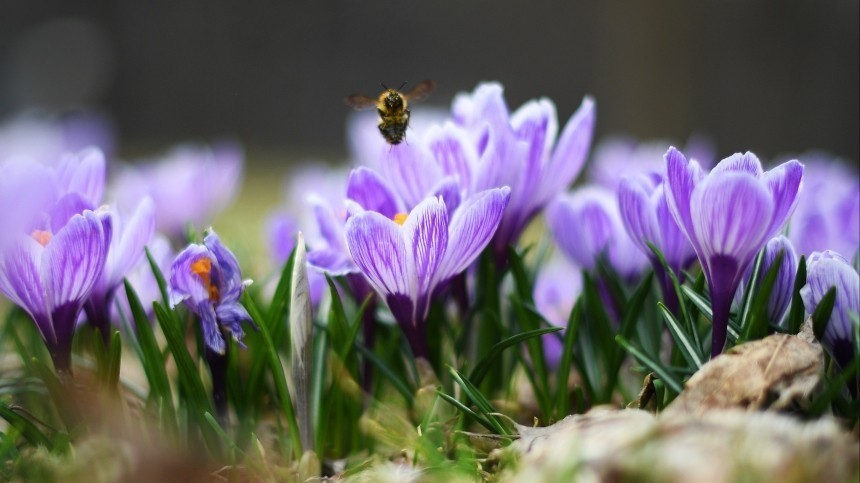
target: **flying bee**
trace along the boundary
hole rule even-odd
[[[351,95],[344,100],[346,104],[356,109],[369,108],[375,106],[379,117],[378,129],[389,144],[396,145],[403,141],[409,121],[410,113],[408,106],[408,101],[419,101],[426,97],[435,87],[435,81],[425,80],[416,85],[409,92],[403,93],[399,91],[406,85],[406,81],[397,89],[388,88],[385,84],[381,84],[385,90],[375,99],[370,97],[358,94]]]

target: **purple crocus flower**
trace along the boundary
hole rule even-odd
[[[773,265],[779,253],[783,252],[783,257],[777,271],[776,279],[768,301],[766,313],[769,321],[780,323],[791,301],[798,264],[798,257],[789,239],[782,235],[778,235],[767,242],[764,249],[764,255],[756,284],[759,285]],[[735,303],[739,302],[747,289],[752,273],[752,264],[738,288],[735,297]]]
[[[595,105],[591,97],[586,97],[577,111],[573,114],[557,139],[558,126],[554,104],[546,98],[528,102],[511,115],[504,100],[502,86],[497,83],[483,83],[470,94],[462,94],[456,97],[452,109],[454,120],[468,131],[478,154],[477,166],[472,176],[473,192],[494,187],[507,186],[511,187],[511,198],[493,242],[496,256],[504,260],[507,247],[517,241],[523,229],[546,204],[571,184],[580,172],[590,148],[595,118]]]
[[[729,313],[735,292],[750,263],[765,244],[786,222],[794,207],[803,175],[803,165],[795,160],[789,161],[767,172],[763,171],[760,161],[753,153],[736,154],[724,159],[706,176],[697,162],[688,159],[672,146],[666,154],[667,174],[665,187],[670,210],[677,223],[695,249],[709,285],[713,311],[712,358],[721,353],[725,344]]]
[[[496,231],[510,195],[510,189],[503,187],[477,193],[464,200],[450,217],[442,197],[430,197],[421,202],[406,216],[399,215],[393,220],[378,212],[360,210],[349,218],[346,224],[346,241],[352,258],[376,290],[386,301],[393,315],[406,335],[416,356],[426,358],[425,322],[431,298],[435,291],[467,268],[487,245]]]
[[[567,327],[569,317],[574,305],[582,290],[581,284],[582,278],[580,270],[560,258],[556,257],[546,264],[539,273],[535,282],[533,295],[536,308],[541,315],[554,326],[561,327]],[[550,368],[556,368],[562,356],[563,345],[557,334],[547,334],[542,337],[545,358]]]
[[[144,256],[144,248],[153,235],[155,224],[155,208],[151,199],[147,197],[142,200],[132,214],[127,220],[123,220],[117,210],[113,209],[109,211],[112,221],[113,235],[104,268],[85,306],[86,315],[89,323],[100,330],[106,342],[110,339],[110,315],[115,293],[131,270]]]
[[[834,251],[813,252],[808,261],[807,283],[800,292],[807,313],[812,314],[823,297],[832,287],[836,287],[836,300],[822,342],[839,366],[845,368],[854,359],[854,330],[859,330],[852,318],[860,316],[860,275],[847,260]]]
[[[830,250],[843,254],[850,260],[860,251],[860,179],[856,170],[825,155],[812,153],[803,157],[805,165],[804,188],[798,197],[797,207],[791,218],[789,229],[789,236],[799,253],[808,255],[816,251]]]
[[[546,220],[559,248],[574,263],[591,272],[596,271],[598,258],[603,256],[619,275],[628,280],[636,278],[645,266],[647,260],[630,238],[624,228],[614,193],[598,186],[590,186],[560,196],[547,207]]]
[[[665,193],[662,177],[654,174],[640,174],[622,179],[618,189],[618,201],[621,218],[628,234],[638,249],[649,259],[660,284],[667,307],[675,313],[678,308],[678,301],[669,276],[660,262],[648,246],[649,242],[661,250],[669,267],[679,279],[682,279],[682,270],[695,260],[695,251],[671,215]]]
[[[178,255],[171,268],[169,289],[171,306],[175,307],[179,302],[184,302],[189,309],[200,317],[203,336],[206,346],[216,354],[225,354],[226,345],[222,332],[229,332],[240,344],[244,334],[240,324],[244,321],[251,322],[251,318],[239,301],[244,289],[251,282],[242,280],[238,262],[233,254],[223,245],[215,232],[210,229],[202,244],[190,244]]]
[[[0,253],[0,291],[29,315],[36,324],[53,360],[57,372],[70,376],[72,340],[77,319],[84,303],[97,282],[105,264],[111,240],[111,219],[105,211],[75,210],[84,203],[77,194],[69,194],[60,200],[47,217],[48,222],[28,235],[20,233],[8,239]]]
[[[215,144],[211,149],[189,145],[177,147],[159,161],[152,163],[140,163],[121,167],[112,185],[112,196],[118,200],[120,209],[131,210],[146,196],[151,196],[156,206],[157,230],[176,240],[184,239],[187,223],[197,227],[208,223],[230,203],[238,192],[242,180],[243,164],[243,153],[238,145],[229,143]]]

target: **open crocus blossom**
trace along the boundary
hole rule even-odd
[[[204,342],[209,349],[218,354],[225,354],[226,345],[222,332],[229,332],[240,344],[244,333],[240,324],[245,321],[251,322],[251,318],[239,301],[244,289],[251,282],[242,280],[238,262],[233,254],[223,245],[215,232],[210,229],[202,244],[191,244],[178,255],[171,268],[169,293],[171,306],[184,302],[188,308],[200,318]]]
[[[860,274],[838,253],[830,251],[812,253],[808,261],[807,283],[800,292],[807,313],[813,313],[824,296],[832,287],[836,287],[836,300],[822,342],[824,346],[842,368],[846,368],[854,356],[854,330],[860,330],[852,319],[860,316]]]
[[[573,114],[556,140],[558,125],[555,106],[549,99],[544,98],[528,102],[510,115],[504,99],[502,86],[497,83],[483,83],[470,94],[460,94],[454,101],[452,112],[455,122],[467,130],[477,149],[478,160],[472,176],[473,192],[508,185],[511,189],[510,201],[493,242],[496,255],[503,259],[508,246],[516,242],[528,222],[558,194],[566,189],[580,173],[590,148],[595,120],[595,104],[592,98],[585,96],[581,105]]]
[[[712,358],[721,353],[725,344],[729,315],[733,297],[749,265],[768,240],[785,224],[795,205],[803,174],[803,165],[795,160],[786,162],[767,172],[763,171],[760,161],[753,153],[736,154],[724,159],[706,176],[696,161],[689,160],[679,151],[672,146],[665,155],[667,164],[666,187],[670,211],[681,229],[694,247],[708,282],[713,312]]]
[[[695,259],[695,253],[692,246],[676,223],[670,212],[661,176],[654,174],[639,174],[622,180],[618,188],[618,200],[621,217],[626,231],[636,246],[650,261],[660,283],[666,304],[672,312],[677,312],[678,300],[669,276],[648,245],[652,244],[662,252],[669,268],[680,278],[685,267]]]
[[[477,193],[464,200],[450,217],[442,197],[430,197],[421,202],[408,214],[396,214],[392,219],[373,211],[360,211],[349,218],[346,224],[346,242],[353,260],[374,287],[386,301],[394,317],[404,332],[416,356],[426,357],[425,320],[434,291],[470,266],[490,241],[498,226],[510,195],[510,188],[504,187]]]
[[[80,202],[76,195],[70,195],[60,200],[52,211],[47,225],[32,231],[28,236],[22,233],[7,240],[0,252],[0,291],[29,315],[36,324],[53,360],[56,370],[61,374],[71,374],[71,357],[72,341],[77,319],[85,302],[103,270],[111,239],[111,220],[106,212],[85,210],[68,216]]]

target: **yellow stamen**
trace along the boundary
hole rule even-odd
[[[396,223],[401,226],[404,224],[407,219],[408,215],[407,213],[398,213],[394,215],[393,221]]]
[[[201,278],[208,292],[210,300],[217,301],[220,296],[218,287],[212,284],[211,279],[211,260],[204,257],[202,257],[191,264],[191,272]]]
[[[34,230],[31,235],[38,243],[44,247],[49,243],[53,236],[51,232],[49,231],[38,230]]]

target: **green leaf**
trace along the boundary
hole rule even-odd
[[[799,333],[805,317],[805,309],[802,298],[800,295],[800,291],[807,281],[807,266],[805,256],[801,256],[797,269],[792,293],[792,297],[787,322],[790,334],[795,334]]]
[[[437,394],[443,399],[451,404],[459,410],[476,421],[490,431],[498,434],[495,426],[486,419],[472,410],[456,399],[442,392],[437,390]]]
[[[170,386],[164,363],[162,361],[161,351],[158,347],[152,328],[136,293],[128,280],[124,280],[125,290],[134,321],[134,326],[140,349],[139,357],[150,387],[150,397],[156,401],[156,405],[163,404],[162,422],[168,429],[168,433],[175,436],[178,431]]]
[[[695,307],[710,321],[713,317],[712,309],[710,300],[709,300],[688,286],[682,286],[681,289],[685,297],[692,302]]]
[[[157,263],[149,249],[149,247],[145,247],[145,254],[158,286],[162,297],[162,302],[164,306],[169,307],[170,305],[169,294],[166,280]]]
[[[469,379],[476,385],[480,385],[483,379],[500,354],[508,348],[514,346],[523,341],[546,334],[562,331],[563,327],[551,327],[526,331],[507,338],[496,344],[489,351],[476,365],[470,374]]]
[[[685,359],[691,367],[698,369],[702,367],[704,356],[698,352],[699,348],[683,328],[668,308],[662,302],[658,302],[658,308],[666,322],[672,336]]]
[[[31,445],[44,446],[53,452],[53,445],[51,441],[33,422],[14,411],[12,407],[8,406],[5,402],[0,402],[0,416],[7,421],[9,425],[17,429]],[[8,434],[6,437],[10,437]]]
[[[648,246],[657,258],[671,281],[678,301],[681,318],[688,331],[692,335],[693,343],[698,348],[696,352],[701,353],[702,344],[694,321],[690,315],[681,290],[681,285],[676,275],[667,262],[661,250],[649,242]]]
[[[563,340],[563,345],[562,354],[556,374],[557,383],[556,402],[556,418],[559,419],[569,414],[569,397],[567,383],[569,376],[571,363],[575,361],[574,346],[582,319],[582,305],[580,301],[577,301],[569,315],[568,324]],[[587,377],[585,372],[579,368],[587,387],[589,398],[593,398],[593,390]]]
[[[209,412],[205,412],[204,417],[206,422],[225,444],[229,450],[227,463],[233,465],[237,458],[237,454],[244,456],[244,452],[240,449],[225,431],[221,427],[215,418]]]
[[[615,339],[620,344],[638,360],[644,365],[659,376],[665,383],[669,387],[678,395],[683,389],[682,383],[669,371],[660,363],[649,356],[631,344],[623,337],[619,335]]]
[[[119,331],[114,331],[111,337],[108,359],[107,372],[106,371],[105,385],[109,392],[116,395],[118,392],[118,385],[120,373],[122,346],[122,341]]]
[[[763,262],[765,247],[757,255],[754,262],[753,269],[746,288],[738,316],[737,317],[738,326],[745,332],[747,327],[750,323],[750,319],[752,315],[752,307],[756,292],[758,291],[757,284],[753,282],[758,280]]]
[[[285,373],[267,325],[260,317],[260,313],[249,294],[246,291],[243,295],[243,304],[259,328],[264,340],[265,350],[271,370],[281,408],[287,421],[291,444],[296,460],[300,460],[303,453],[296,417],[292,401],[287,386]]]
[[[509,435],[510,433],[494,413],[498,412],[486,398],[469,380],[453,367],[449,367],[449,370],[456,383],[460,386],[463,393],[478,409],[478,414],[484,418],[493,426],[493,430],[496,434]]]
[[[823,339],[825,333],[831,317],[832,312],[834,308],[836,296],[836,287],[834,286],[829,289],[819,302],[812,316],[813,330],[815,336],[819,341]]]
[[[414,392],[405,381],[398,376],[397,373],[371,351],[360,344],[356,344],[356,348],[361,354],[367,360],[387,379],[391,382],[393,386],[404,398],[409,408],[413,407],[414,399]]]
[[[633,294],[627,302],[624,309],[624,315],[618,333],[626,339],[630,338],[641,315],[641,309],[650,290],[653,276],[653,272],[650,272],[639,284]],[[604,400],[610,401],[618,380],[618,374],[624,359],[625,352],[619,345],[614,345],[611,357],[611,365],[609,369],[609,378],[604,396]]]

